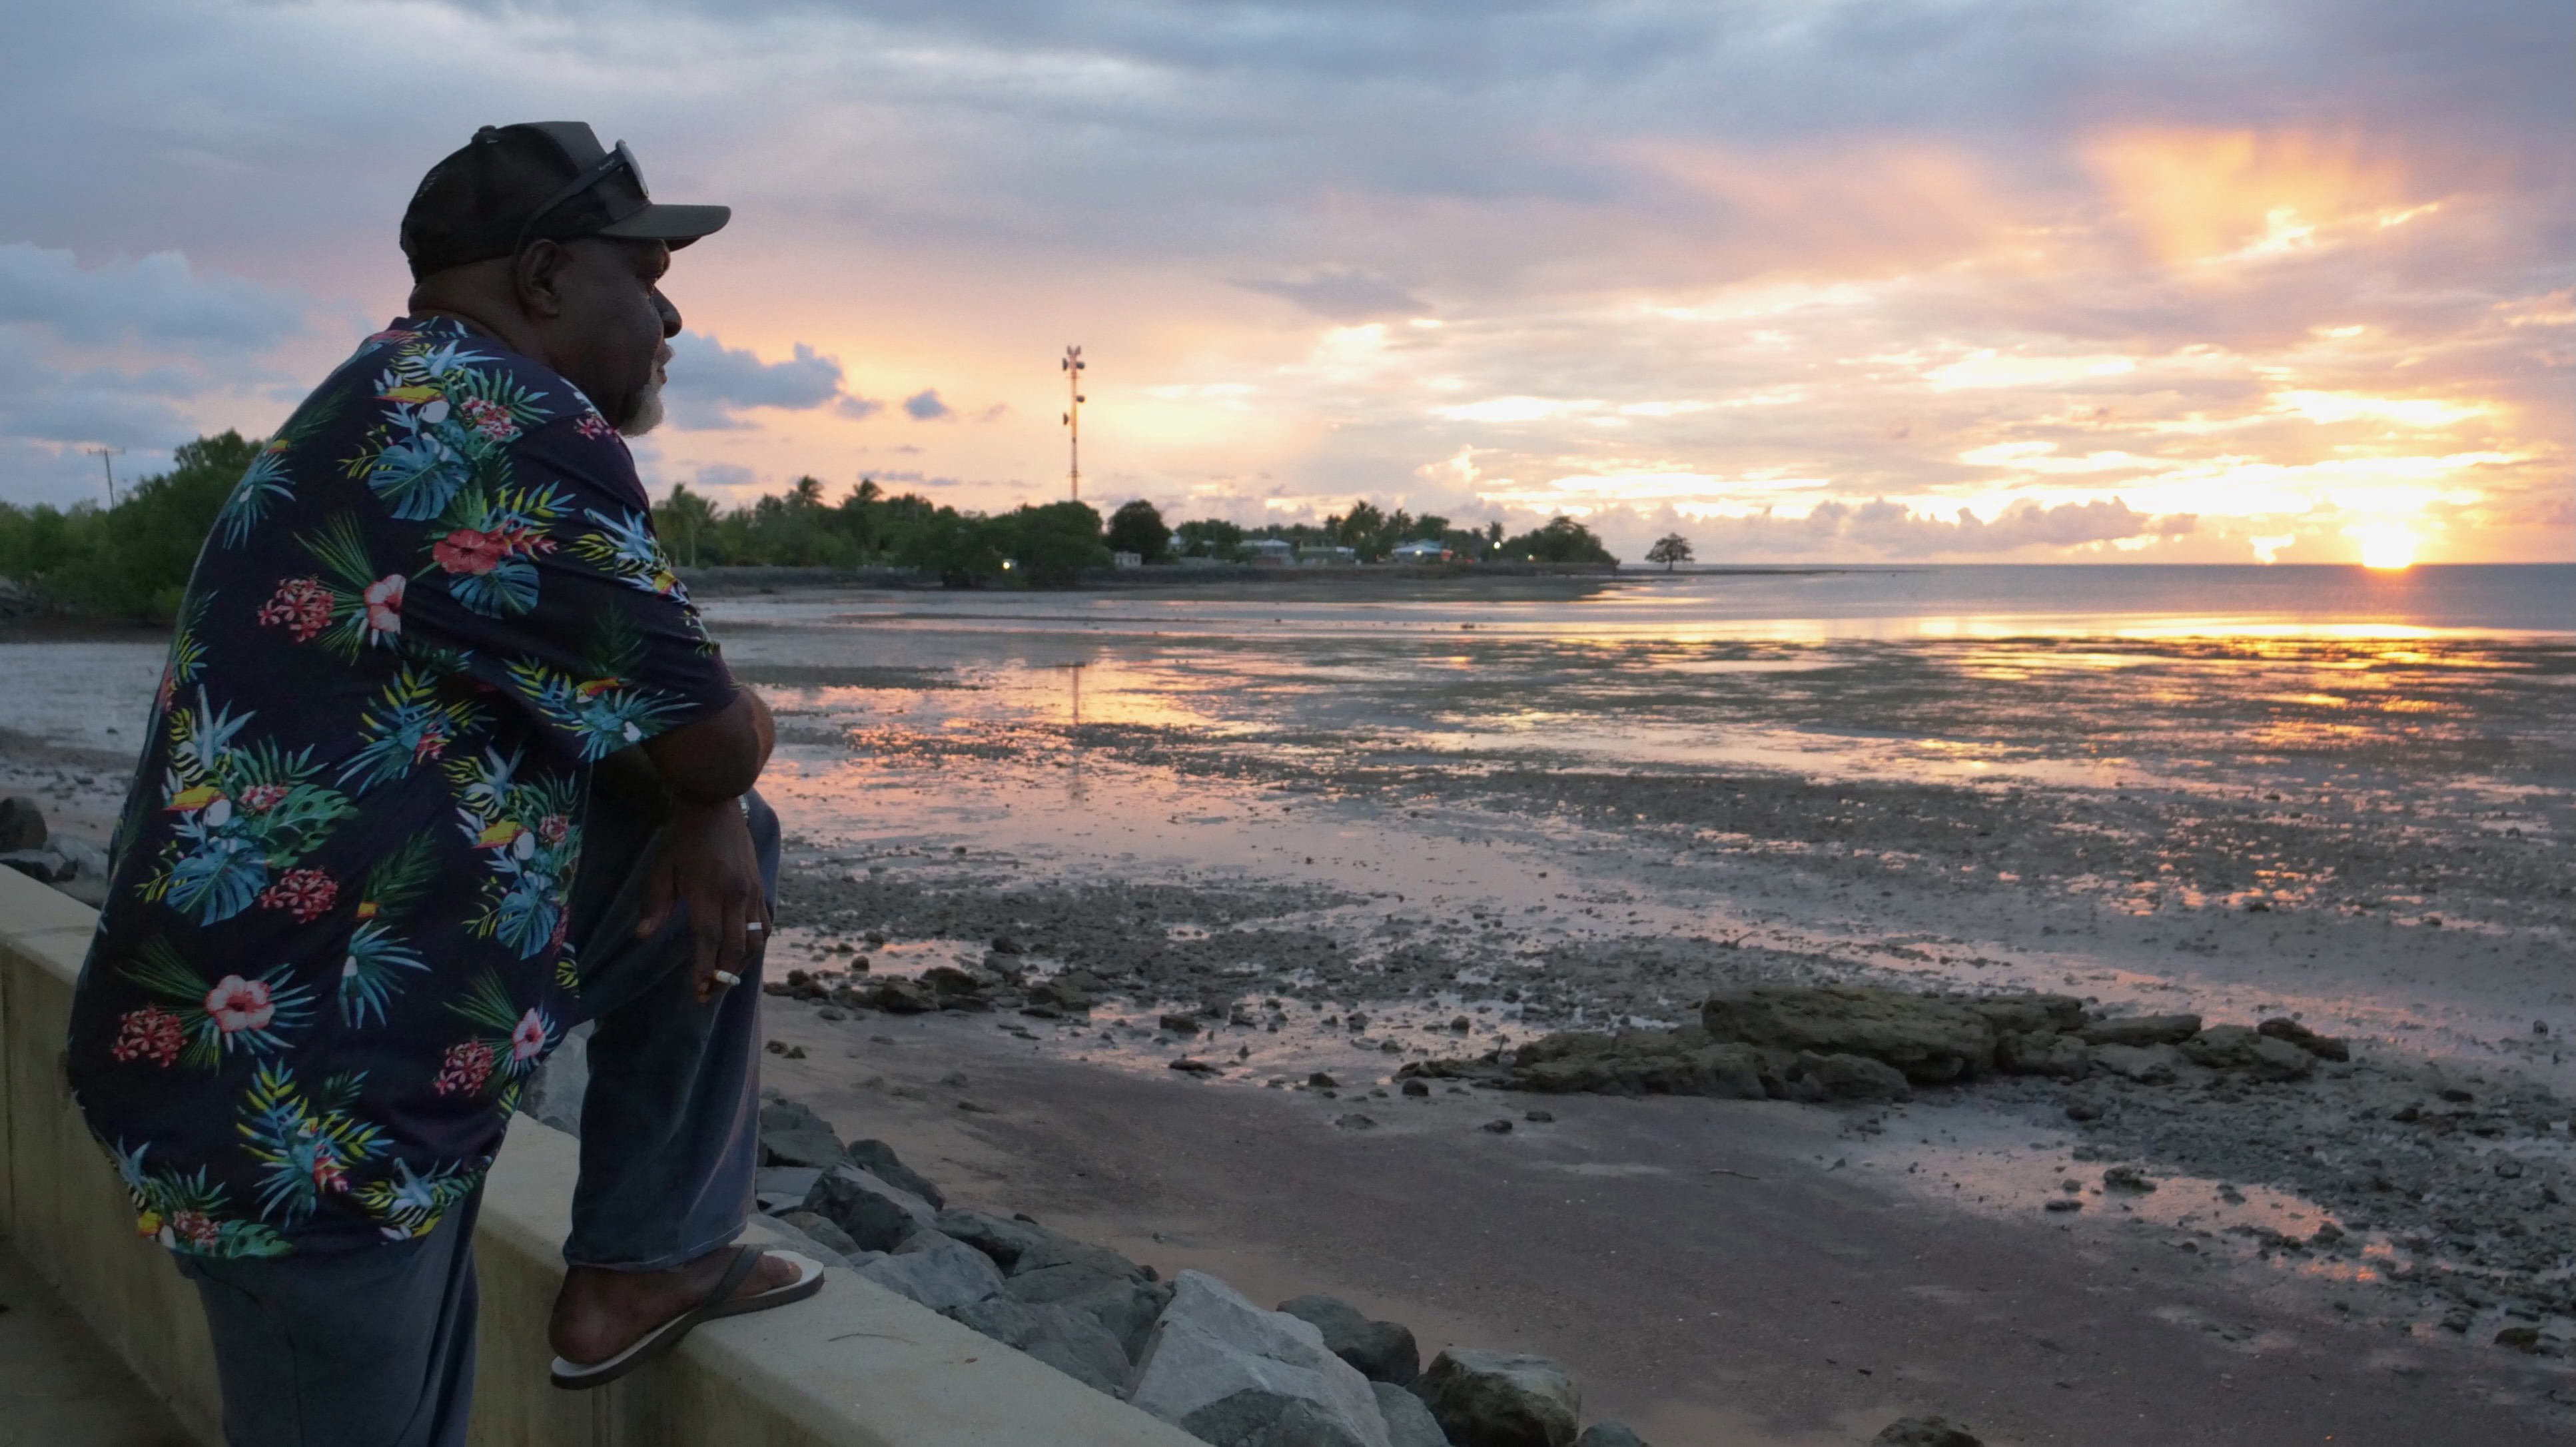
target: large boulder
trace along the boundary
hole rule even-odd
[[[1938,1416],[1916,1416],[1901,1419],[1884,1428],[1873,1440],[1873,1447],[1983,1447],[1982,1441],[1964,1428]]]
[[[1004,1279],[988,1257],[973,1248],[931,1230],[915,1233],[893,1254],[872,1259],[856,1268],[858,1274],[934,1310],[945,1310],[991,1300],[1004,1295]]]
[[[1038,1242],[1018,1252],[1006,1271],[1012,1296],[1034,1302],[1063,1300],[1087,1292],[1103,1283],[1124,1281],[1143,1282],[1152,1279],[1146,1269],[1115,1251],[1040,1228]]]
[[[1292,1440],[1304,1447],[1392,1447],[1384,1418],[1366,1378],[1326,1349],[1318,1329],[1287,1314],[1261,1310],[1220,1281],[1197,1271],[1184,1271],[1175,1279],[1173,1299],[1152,1331],[1128,1396],[1132,1404],[1209,1442],[1284,1447]]]
[[[2023,993],[1991,996],[1954,996],[1959,1005],[1983,1017],[1999,1036],[2006,1033],[2072,1032],[2081,1028],[2087,1015],[2084,1001],[2072,996],[2051,994]]]
[[[762,1165],[827,1169],[845,1162],[845,1148],[830,1125],[810,1108],[798,1102],[783,1100],[762,1105],[759,1115],[759,1146]]]
[[[1579,1432],[1581,1396],[1569,1373],[1559,1364],[1540,1356],[1451,1348],[1437,1355],[1413,1389],[1424,1399],[1455,1447],[1570,1447]]]
[[[2177,1078],[2176,1068],[2181,1062],[2181,1055],[2173,1045],[2134,1046],[2117,1044],[2095,1046],[2090,1052],[2093,1064],[2097,1068],[2140,1084],[2155,1085],[2172,1084]]]
[[[2294,1020],[2284,1017],[2276,1017],[2261,1021],[2256,1028],[2264,1036],[2288,1042],[2324,1060],[2342,1062],[2350,1060],[2349,1046],[2344,1040],[2320,1035]]]
[[[2182,1041],[2177,1048],[2182,1057],[2205,1068],[2246,1072],[2261,1081],[2279,1082],[2301,1079],[2311,1074],[2318,1056],[2290,1041],[2259,1033],[2256,1027],[2225,1025],[2209,1027]]]
[[[934,1224],[942,1233],[976,1247],[1008,1273],[1026,1252],[1043,1244],[1055,1234],[1033,1222],[998,1217],[971,1210],[947,1210],[938,1215]]]
[[[1426,1403],[1405,1388],[1385,1381],[1372,1381],[1371,1386],[1387,1428],[1391,1447],[1453,1447]]]
[[[1420,1374],[1419,1348],[1410,1329],[1398,1323],[1372,1320],[1343,1301],[1324,1295],[1306,1295],[1281,1303],[1278,1310],[1314,1325],[1321,1334],[1326,1348],[1374,1382],[1407,1385]]]
[[[944,1194],[932,1181],[902,1163],[891,1146],[880,1140],[864,1139],[850,1144],[844,1155],[848,1162],[927,1201],[934,1209],[943,1209],[946,1205]]]
[[[830,1219],[864,1250],[892,1251],[917,1232],[937,1230],[937,1214],[928,1203],[866,1171],[843,1163],[823,1173],[807,1196],[803,1207]]]
[[[821,1169],[797,1166],[762,1167],[754,1173],[754,1201],[760,1210],[771,1213],[799,1209],[823,1173]]]
[[[1802,1051],[1790,1066],[1787,1075],[1791,1096],[1800,1100],[1834,1102],[1903,1101],[1913,1096],[1907,1077],[1899,1069],[1864,1056],[1842,1053],[1823,1055]]]
[[[1985,1016],[1956,999],[1857,987],[1759,987],[1713,995],[1702,1005],[1702,1026],[1715,1043],[1742,1043],[1769,1050],[1858,1055],[1893,1066],[1915,1084],[1938,1084],[1975,1077],[1992,1067],[1996,1032]]]
[[[837,1225],[819,1213],[798,1209],[770,1218],[791,1228],[808,1240],[843,1258],[857,1258],[870,1254]]]
[[[1023,1352],[1106,1394],[1117,1396],[1124,1392],[1130,1363],[1115,1339],[1087,1316],[1060,1306],[1023,1304],[1004,1297],[946,1309],[941,1313],[988,1337]]]
[[[1172,1297],[1173,1287],[1164,1283],[1122,1277],[1101,1279],[1091,1285],[1053,1299],[1050,1303],[1091,1317],[1118,1340],[1131,1360],[1142,1355],[1153,1326]]]
[[[2164,1015],[2114,1017],[2095,1021],[2083,1026],[2077,1033],[2086,1044],[2097,1046],[2112,1045],[2141,1048],[2163,1045],[2177,1045],[2200,1031],[2203,1022],[2197,1014]]]
[[[2006,1074],[2049,1076],[2064,1079],[2081,1079],[2090,1074],[2092,1063],[2090,1050],[2080,1038],[2053,1030],[2007,1032],[1998,1036],[1996,1055],[1998,1068]]]
[[[1745,1045],[1713,1043],[1703,1031],[1638,1029],[1609,1034],[1579,1031],[1557,1032],[1523,1046],[1494,1082],[1508,1088],[1544,1093],[1662,1094],[1744,1099],[1764,1099],[1761,1054]]]
[[[929,987],[914,979],[902,977],[877,980],[864,992],[865,1003],[887,1013],[903,1015],[926,1013],[940,1008],[940,1002]]]
[[[35,801],[23,796],[12,796],[0,800],[0,852],[37,851],[48,842],[49,830],[41,808]]]

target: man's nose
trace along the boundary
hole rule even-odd
[[[682,317],[676,308],[656,287],[652,293],[653,302],[662,323],[662,334],[666,339],[677,335],[683,328]]]

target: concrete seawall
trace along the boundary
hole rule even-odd
[[[702,1327],[673,1355],[604,1390],[566,1394],[546,1383],[545,1321],[558,1280],[578,1155],[570,1137],[522,1116],[489,1180],[476,1243],[482,1290],[479,1383],[472,1442],[484,1447],[1067,1447],[1193,1447],[1196,1439],[909,1301],[838,1270],[813,1302]],[[60,1066],[64,1021],[96,916],[84,905],[8,870],[0,870],[0,1125],[5,1125],[5,1172],[0,1172],[0,1231],[202,1442],[219,1443],[219,1402],[206,1332],[191,1289],[157,1245],[137,1237],[123,1188],[72,1108]]]

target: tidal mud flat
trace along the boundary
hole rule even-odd
[[[772,1073],[852,1135],[885,1135],[981,1210],[1027,1212],[1165,1269],[1211,1269],[1263,1300],[1325,1289],[1440,1340],[1545,1348],[1650,1441],[1857,1442],[1905,1411],[1950,1411],[1992,1441],[2179,1441],[2139,1413],[2192,1397],[2190,1441],[2442,1441],[2457,1421],[2521,1436],[2570,1436],[2567,1133],[2571,849],[2570,645],[2544,636],[2199,635],[2152,628],[1938,637],[1604,625],[1572,603],[1318,605],[849,597],[717,604],[729,658],[778,705],[786,742],[765,787],[796,836],[772,978],[806,970],[805,1002],[774,1001]],[[1909,1083],[1910,1100],[1723,1100],[1630,1080],[1639,1094],[1537,1094],[1434,1062],[1494,1063],[1565,1031],[1680,1044],[1715,992],[1848,986],[1942,995],[2059,994],[2096,1018],[2196,1014],[2211,1026],[2284,1019],[2349,1047],[2291,1079],[2171,1053],[2145,1063]],[[124,785],[67,757],[13,747],[0,762],[72,803]],[[114,752],[94,724],[0,714],[36,747]],[[99,693],[147,698],[155,659]]]

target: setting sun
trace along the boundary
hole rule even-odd
[[[2400,570],[2410,567],[2415,560],[2416,540],[2412,533],[2398,525],[2384,524],[2372,526],[2361,533],[2361,561],[2366,568],[2384,570]]]

